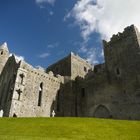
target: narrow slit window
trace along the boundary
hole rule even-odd
[[[41,83],[39,87],[39,91],[38,102],[38,106],[41,106],[42,100],[43,87],[43,83]]]
[[[87,68],[85,67],[84,66],[84,71],[87,72]]]
[[[20,74],[20,84],[23,84],[24,78],[24,74]]]
[[[120,69],[118,67],[116,70],[116,74],[119,75],[120,75]]]
[[[85,97],[85,88],[82,88],[81,91],[81,96],[84,97]]]
[[[60,99],[60,91],[58,89],[57,98],[57,110],[59,113],[60,109],[60,105],[59,107]]]
[[[21,99],[21,95],[22,91],[19,89],[20,90],[16,90],[18,95],[17,98],[17,100],[20,100]]]

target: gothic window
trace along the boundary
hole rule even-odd
[[[18,94],[17,99],[18,100],[20,100],[21,95],[22,91],[19,89],[20,90],[16,90],[17,94]]]
[[[85,67],[84,66],[84,71],[87,72],[87,68]]]
[[[119,77],[120,73],[120,69],[118,68],[116,68],[116,73]]]
[[[20,74],[20,84],[23,84],[24,76],[24,74]]]
[[[42,99],[43,87],[43,83],[41,83],[39,87],[39,91],[38,102],[38,106],[41,106]]]
[[[85,97],[85,88],[82,88],[81,91],[81,97]]]

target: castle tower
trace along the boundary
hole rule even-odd
[[[9,52],[8,47],[6,42],[4,43],[0,46],[0,75],[9,57]]]
[[[49,71],[53,71],[54,74],[60,74],[62,76],[68,76],[72,78],[73,79],[74,79],[78,76],[83,77],[88,73],[88,71],[93,69],[93,66],[86,61],[86,60],[81,58],[81,57],[76,54],[75,55],[72,51],[68,56],[64,58],[52,65],[48,67],[46,71],[49,72]]]
[[[107,67],[108,71],[112,76],[110,77],[116,77],[114,76],[120,77],[125,75],[128,74],[133,77],[137,74],[140,74],[139,70],[140,68],[140,40],[139,38],[140,34],[134,25],[133,25],[123,29],[125,30],[121,33],[116,34],[118,35],[113,35],[113,36],[109,42],[104,41],[104,50],[106,67]]]
[[[134,95],[139,93],[136,92],[140,90],[140,46],[140,33],[137,28],[133,25],[130,26],[126,28],[125,28],[123,32],[113,36],[110,40],[109,42],[105,41],[103,41],[104,45],[105,63],[106,71],[107,71],[108,79],[111,84],[116,84],[117,82],[117,86],[122,90],[122,93],[126,93],[131,96],[132,94]]]

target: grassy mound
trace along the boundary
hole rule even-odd
[[[140,140],[140,121],[128,121],[114,120],[104,119],[84,118],[1,118],[0,121],[0,140]]]

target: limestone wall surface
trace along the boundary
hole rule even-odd
[[[9,116],[9,110],[10,112],[11,105],[13,94],[15,84],[15,80],[17,75],[18,63],[16,61],[14,56],[11,56],[6,63],[0,76],[0,109],[4,111],[4,116]]]
[[[60,87],[60,84],[63,83],[63,77],[59,75],[58,74],[55,78],[52,72],[46,73],[45,72],[34,68],[28,64],[23,61],[20,65],[17,72],[17,76],[15,86],[13,95],[13,99],[10,112],[10,116],[12,116],[15,114],[19,117],[44,117],[50,117],[53,109],[54,111],[55,109],[56,108],[52,108],[53,103],[56,99],[56,96]],[[21,81],[21,75],[25,75],[23,77],[23,81]],[[41,96],[40,94],[41,91]]]

